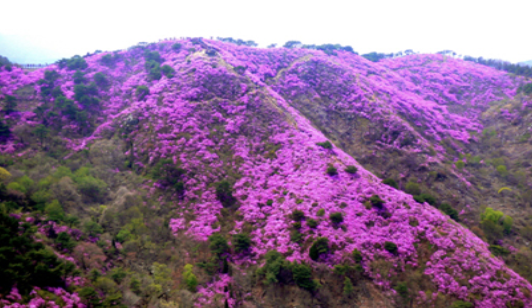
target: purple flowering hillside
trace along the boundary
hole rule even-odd
[[[372,62],[347,49],[331,52],[301,48],[256,48],[198,38],[132,47],[125,50],[64,59],[44,69],[24,70],[14,65],[0,67],[0,277],[0,307],[194,307],[532,307],[531,190],[528,181],[529,168],[532,86],[529,80],[493,68],[440,55],[414,55]]]

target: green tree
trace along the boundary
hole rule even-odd
[[[219,233],[215,233],[208,237],[209,245],[209,247],[212,252],[217,255],[217,256],[220,260],[224,254],[228,252],[229,252],[229,246],[226,239],[220,234]]]
[[[186,264],[182,275],[184,281],[186,285],[188,290],[191,292],[196,292],[198,281],[196,275],[192,272],[193,266],[192,264]]]
[[[384,249],[393,254],[397,254],[398,250],[398,248],[396,244],[392,242],[386,241],[385,240]]]
[[[326,142],[322,142],[316,143],[317,145],[329,150],[332,149],[332,144],[328,141],[324,141]]]
[[[390,178],[386,178],[388,179],[383,180],[383,184],[385,184],[392,187],[396,189],[400,188],[399,187],[397,183],[394,179]]]
[[[285,258],[282,254],[274,250],[273,250],[266,253],[265,258],[266,261],[264,266],[258,269],[257,269],[256,273],[258,277],[264,278],[263,281],[266,284],[285,283],[289,282],[292,278],[292,270],[289,262]]]
[[[241,233],[239,234],[235,234],[233,237],[233,243],[234,249],[236,253],[247,252],[251,245],[251,240],[249,236],[249,235]]]
[[[438,208],[446,214],[450,216],[450,218],[456,221],[459,221],[459,214],[457,210],[453,208],[448,204],[446,203],[442,203]]]
[[[350,174],[356,174],[358,170],[358,168],[356,166],[350,165],[346,167],[345,172],[349,173]]]
[[[293,278],[296,284],[300,287],[304,289],[309,291],[313,291],[317,288],[317,284],[312,279],[312,269],[307,265],[302,263],[298,264],[297,263],[292,266]]]
[[[42,124],[38,124],[33,131],[33,135],[34,134],[39,138],[41,147],[43,147],[43,143],[44,139],[46,139],[50,131],[47,127]]]
[[[354,291],[354,287],[352,282],[350,278],[346,277],[345,276],[344,282],[344,286],[343,291],[344,295],[348,296],[352,294]]]
[[[333,224],[337,225],[343,222],[344,220],[343,214],[339,212],[334,212],[329,215],[329,217],[330,219]]]
[[[150,94],[150,91],[148,87],[146,86],[140,85],[142,86],[137,86],[136,91],[137,98],[139,101],[143,101],[144,100],[146,96]]]
[[[321,255],[325,254],[329,252],[329,241],[327,238],[321,237],[320,236],[313,244],[310,248],[309,251],[309,256],[312,260],[317,261]]]

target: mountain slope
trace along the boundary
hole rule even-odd
[[[105,272],[120,265],[130,269],[129,282],[144,274],[157,283],[156,264],[165,263],[172,275],[169,291],[132,291],[131,285],[118,283],[121,293],[135,292],[141,299],[127,298],[126,305],[148,305],[164,295],[166,301],[184,304],[192,297],[199,306],[287,306],[291,302],[302,305],[343,306],[362,305],[363,300],[381,306],[448,306],[450,302],[470,302],[479,307],[532,305],[531,284],[507,267],[479,237],[426,202],[415,201],[413,196],[384,183],[373,174],[396,177],[402,187],[422,175],[433,174],[435,185],[420,186],[465,212],[462,217],[475,218],[484,199],[475,178],[446,163],[462,153],[476,152],[484,124],[483,117],[494,101],[509,100],[522,104],[525,98],[516,90],[525,80],[485,67],[437,55],[416,55],[374,63],[344,50],[331,57],[320,51],[299,49],[256,49],[207,40],[193,39],[74,59],[47,68],[58,74],[38,70],[29,74],[17,68],[0,73],[5,107],[10,94],[17,99],[17,108],[4,117],[12,134],[0,150],[15,159],[8,182],[13,183],[27,174],[36,184],[48,175],[24,163],[24,159],[64,165],[75,174],[56,178],[74,183],[77,201],[72,202],[57,190],[51,192],[67,213],[88,221],[90,215],[102,229],[91,237],[119,242],[119,256],[107,250]],[[188,293],[183,265],[193,264],[200,283],[196,294]],[[106,184],[110,190],[85,189],[84,172]],[[155,231],[139,230],[165,224],[172,237],[161,232],[150,240],[144,235]],[[250,249],[238,249],[236,233],[250,236]],[[121,212],[134,208],[143,214],[124,223]],[[286,261],[270,266],[272,249],[278,251]],[[21,211],[26,215],[51,215],[37,209]],[[160,246],[177,257],[151,252]],[[341,293],[350,280],[357,291]],[[212,234],[228,239],[231,249],[223,245]],[[87,278],[78,288],[99,284]],[[90,278],[86,267],[79,277]],[[133,198],[127,203],[121,190]],[[300,264],[308,264],[312,269],[311,274]],[[8,184],[12,199],[16,189]],[[130,227],[134,220],[143,226]],[[84,268],[79,257],[75,265]],[[39,158],[44,151],[50,158]],[[173,277],[183,274],[184,281]]]

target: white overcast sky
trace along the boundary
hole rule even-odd
[[[34,63],[51,62],[61,58],[94,51],[123,49],[142,41],[152,42],[167,37],[230,37],[256,41],[261,47],[275,42],[280,45],[289,40],[297,40],[309,44],[336,43],[352,46],[359,54],[373,51],[391,52],[409,49],[422,52],[434,52],[450,48],[460,54],[507,60],[513,62],[532,60],[532,0],[479,1],[475,0],[419,1],[398,0],[386,1],[293,1],[287,0],[251,1],[195,0],[181,1],[138,1],[98,0],[86,1],[70,0],[66,1],[44,0],[1,0],[0,5],[0,54],[20,63]]]

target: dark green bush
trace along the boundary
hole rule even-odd
[[[421,190],[418,183],[412,182],[408,182],[405,187],[405,191],[408,193],[412,195],[419,195],[421,192]]]
[[[326,171],[326,173],[330,176],[334,176],[338,174],[337,170],[334,166],[330,165],[329,165]]]
[[[317,284],[312,279],[312,269],[307,265],[302,263],[300,264],[294,264],[292,267],[293,276],[294,280],[298,286],[304,289],[309,291],[313,291],[317,288]]]
[[[454,301],[451,306],[451,308],[473,308],[474,306],[474,304],[472,303],[459,300],[458,301]]]
[[[174,77],[175,71],[171,66],[167,65],[163,65],[161,68],[161,72],[168,78],[170,78]]]
[[[413,196],[414,200],[419,203],[423,203],[426,202],[430,204],[431,205],[435,205],[436,203],[436,199],[432,196],[428,194],[423,193],[423,194]]]
[[[73,80],[75,85],[82,84],[86,82],[88,80],[85,77],[85,73],[79,70],[77,70],[73,75]]]
[[[293,210],[291,216],[294,221],[300,221],[305,219],[305,215],[303,211],[299,210]]]
[[[111,68],[115,67],[116,64],[119,60],[120,62],[121,56],[118,54],[106,54],[100,58],[100,62],[104,65]]]
[[[68,251],[72,251],[73,248],[77,245],[76,241],[73,240],[68,233],[64,232],[60,232],[55,240],[55,241],[59,248],[64,249]]]
[[[329,216],[330,219],[333,224],[339,224],[343,222],[344,220],[343,214],[339,212],[333,212],[335,213],[331,213]]]
[[[453,208],[447,203],[442,203],[438,208],[446,214],[450,216],[450,218],[456,221],[459,221],[459,214],[457,210]]]
[[[88,86],[82,84],[78,84],[74,86],[74,91],[75,95],[74,96],[75,100],[79,101],[84,97],[90,96],[94,96],[98,95],[98,91],[95,83],[91,82]]]
[[[396,244],[392,242],[386,241],[385,240],[384,246],[385,250],[393,254],[396,254],[398,252],[398,248]]]
[[[395,290],[400,297],[402,302],[405,303],[407,303],[409,299],[410,295],[410,293],[407,284],[403,282],[399,282],[393,289]]]
[[[290,240],[296,243],[300,243],[302,240],[302,235],[300,231],[297,229],[295,229],[290,232]]]
[[[250,235],[239,233],[241,234],[235,234],[233,237],[233,246],[236,253],[246,252],[251,246],[251,240],[249,236]]]
[[[507,248],[497,245],[491,245],[490,244],[489,249],[495,256],[502,256],[510,254],[510,252]]]
[[[310,228],[316,228],[318,226],[318,222],[314,219],[311,218],[307,219],[307,226]]]
[[[71,58],[66,61],[66,67],[70,70],[83,70],[87,68],[88,66],[84,58],[83,58],[78,55],[75,56]]]
[[[323,216],[324,216],[325,212],[325,210],[323,209],[319,209],[316,215],[320,217]]]
[[[380,209],[382,208],[384,204],[384,200],[383,200],[377,195],[373,195],[369,200],[372,206],[373,206]]]
[[[327,238],[321,237],[320,236],[313,244],[310,248],[309,253],[310,258],[315,261],[319,260],[320,255],[325,254],[329,252],[329,242]]]
[[[352,282],[350,278],[346,276],[344,280],[344,286],[343,291],[344,295],[348,296],[354,292],[354,287]]]
[[[358,168],[356,166],[350,165],[346,167],[345,172],[349,173],[350,174],[356,174],[358,170]]]
[[[146,86],[137,86],[136,91],[137,98],[139,101],[143,101],[144,100],[146,96],[150,94],[150,91],[148,87]]]
[[[388,178],[383,180],[383,184],[385,184],[392,187],[397,189],[399,188],[398,184],[395,180],[391,178]]]
[[[102,227],[98,223],[91,220],[89,221],[87,221],[84,225],[84,230],[86,234],[92,237],[95,237],[99,235],[104,233],[104,231]]]
[[[171,50],[178,51],[181,49],[182,45],[180,43],[177,43],[173,44],[171,48],[173,49]]]
[[[224,207],[230,207],[236,203],[236,199],[233,197],[232,192],[232,187],[230,183],[225,180],[218,183],[216,189],[216,193],[217,199],[221,202]]]
[[[354,258],[355,262],[360,263],[363,259],[362,253],[356,248],[353,251],[352,256],[353,254],[353,260]]]
[[[266,202],[266,205],[271,206],[273,205],[273,200],[272,199],[268,199]]]
[[[219,233],[215,233],[208,237],[209,245],[209,247],[212,253],[214,253],[219,259],[223,257],[221,256],[229,251],[229,246],[226,239],[220,234]]]
[[[100,72],[97,72],[93,77],[95,84],[99,87],[103,89],[104,89],[108,88],[110,84],[108,80],[104,74]]]
[[[288,283],[292,278],[292,269],[290,264],[285,258],[282,254],[274,250],[273,250],[266,253],[265,258],[266,261],[264,266],[258,269],[257,269],[256,273],[259,278],[263,278],[263,282],[266,284],[281,283]]]
[[[322,142],[316,143],[317,145],[329,150],[332,149],[332,144],[328,141],[324,141],[326,142]]]
[[[19,224],[20,221],[0,211],[0,245],[1,249],[0,268],[0,290],[10,290],[15,283],[21,295],[27,295],[35,286],[42,287],[64,287],[64,282],[63,277],[67,277],[75,268],[74,264],[59,259],[52,250],[46,249],[42,243],[35,242],[34,238],[35,228],[32,228],[30,224],[26,223]]]

